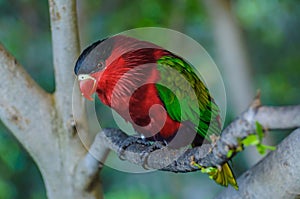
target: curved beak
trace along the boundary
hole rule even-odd
[[[80,74],[78,77],[79,82],[80,90],[83,96],[87,99],[91,101],[93,101],[92,94],[96,91],[97,85],[97,80],[93,77],[87,74]]]

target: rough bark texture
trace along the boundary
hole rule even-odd
[[[49,4],[51,24],[52,39],[56,89],[53,97],[54,99],[54,107],[56,111],[55,123],[52,127],[53,133],[56,133],[57,137],[58,152],[55,159],[58,163],[52,167],[56,167],[54,173],[51,172],[44,176],[47,193],[49,198],[100,198],[99,189],[100,191],[99,183],[94,184],[94,187],[87,191],[80,185],[84,184],[84,179],[76,178],[76,181],[74,180],[76,175],[76,167],[81,158],[86,154],[86,150],[83,146],[75,128],[75,122],[80,124],[80,130],[84,130],[88,132],[84,115],[84,111],[83,100],[79,94],[72,97],[73,87],[75,78],[74,75],[73,70],[79,51],[79,43],[76,10],[76,0],[49,0]],[[82,110],[78,114],[82,116],[80,121],[74,121],[72,107],[72,99],[77,102],[77,109],[82,106]]]
[[[36,162],[41,171],[44,175],[49,169],[52,170],[52,158],[46,158],[58,153],[58,149],[57,138],[55,134],[52,130],[52,124],[55,120],[55,112],[52,108],[53,104],[52,96],[44,92],[29,76],[11,55],[0,45],[0,72],[4,81],[0,85],[1,94],[0,103],[0,117],[3,122],[31,155]]]

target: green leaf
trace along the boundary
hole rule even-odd
[[[239,140],[239,141],[242,145],[246,147],[249,146],[256,146],[257,149],[260,154],[265,154],[267,150],[274,150],[277,148],[273,146],[270,146],[262,144],[262,141],[264,136],[264,132],[263,127],[260,123],[256,121],[255,123],[256,127],[256,132],[257,134],[248,135],[247,137],[242,140]],[[232,151],[229,151],[227,155],[227,157],[231,157],[229,156],[232,155]]]
[[[217,171],[217,168],[212,167],[208,167],[206,168],[202,168],[201,171],[202,173],[206,173],[210,175],[214,175]]]
[[[260,144],[264,146],[264,148],[269,149],[267,150],[272,150],[272,151],[276,150],[276,146],[272,146]]]
[[[260,142],[255,134],[253,134],[248,136],[240,142],[242,143],[242,144],[247,147],[248,146],[254,145],[254,146],[259,144]]]
[[[227,154],[227,158],[230,158],[232,155],[234,151],[233,150],[229,150]]]
[[[255,123],[256,127],[256,130],[258,137],[259,140],[261,143],[264,136],[263,127],[260,123],[256,121]]]
[[[258,144],[257,147],[258,152],[262,155],[264,155],[266,152],[266,150],[276,150],[276,147],[274,146],[270,146],[262,144]]]
[[[264,155],[266,153],[266,149],[260,144],[259,143],[256,147],[258,152],[262,155]]]
[[[190,163],[194,166],[199,167],[197,168],[201,169],[202,174],[203,173],[206,173],[210,176],[215,174],[217,172],[217,168],[212,167],[208,167],[206,168],[193,161]]]

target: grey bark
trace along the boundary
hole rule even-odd
[[[244,173],[239,177],[237,181],[239,185],[239,191],[235,191],[232,187],[226,189],[217,196],[216,199],[225,199],[229,198],[234,199],[238,199],[242,198],[249,199],[271,198],[274,199],[292,199],[300,197],[300,160],[300,149],[299,145],[300,141],[300,128],[291,133],[288,137],[279,144],[276,151],[271,152],[262,160],[250,169]]]
[[[191,157],[201,166],[208,167],[212,166],[217,167],[228,161],[231,157],[227,157],[228,151],[237,149],[241,145],[237,140],[246,138],[248,135],[256,133],[255,130],[256,121],[268,129],[292,129],[300,127],[300,105],[283,107],[276,107],[260,106],[260,102],[259,99],[255,99],[251,106],[224,129],[219,138],[214,142],[203,147],[197,147],[190,149],[188,149],[182,154],[180,150],[164,147],[160,150],[156,150],[149,154],[146,164],[149,168],[175,172],[188,172],[198,170],[200,169],[191,165]],[[99,146],[105,146],[116,152],[118,152],[123,142],[129,137],[119,129],[105,129],[100,133],[98,134],[90,150],[90,152],[94,158],[99,160],[102,158],[102,154],[97,151]],[[131,162],[142,166],[145,164],[142,153],[150,146],[138,143],[135,143],[128,147],[124,154],[125,159]],[[269,119],[270,115],[277,116]],[[100,154],[100,157],[96,157]]]
[[[2,76],[3,82],[0,86],[1,93],[0,104],[0,118],[29,153],[33,158],[41,172],[49,199],[66,198],[87,198],[91,199],[102,198],[101,187],[96,175],[85,178],[78,174],[81,170],[76,168],[80,165],[87,151],[82,144],[78,135],[78,130],[87,135],[88,131],[82,97],[78,93],[72,96],[74,80],[73,70],[74,64],[79,53],[79,45],[76,10],[76,0],[49,0],[54,64],[56,89],[54,94],[49,94],[40,88],[9,53],[0,44],[0,72]],[[72,101],[77,108],[76,116],[77,122],[73,120]],[[75,122],[79,128],[75,129]]]

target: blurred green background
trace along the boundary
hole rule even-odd
[[[234,1],[226,1],[231,7],[231,12],[240,31],[244,43],[243,50],[247,53],[248,73],[251,82],[245,90],[252,90],[251,97],[258,88],[262,93],[262,103],[270,105],[283,105],[296,104],[300,102],[300,54],[300,5],[298,0],[236,0]],[[142,0],[121,1],[98,0],[90,1],[78,0],[78,8],[81,42],[82,48],[95,40],[133,28],[147,26],[156,26],[170,28],[180,31],[197,40],[206,49],[216,62],[222,73],[226,74],[226,68],[219,57],[214,31],[215,27],[208,6],[201,1],[191,0],[154,0],[150,1]],[[48,2],[44,0],[0,0],[0,41],[17,59],[37,82],[49,92],[55,91],[52,63],[51,37],[48,10]],[[101,174],[104,190],[105,198],[110,199],[116,198],[120,199],[157,198],[161,199],[186,198],[211,198],[223,189],[201,173],[177,174],[162,172],[152,172],[144,174],[125,173],[105,167]],[[32,199],[46,198],[44,185],[37,167],[25,150],[4,126],[0,122],[0,199],[6,199],[21,198]],[[235,172],[238,176],[256,162],[250,157],[257,156],[255,151],[250,149],[234,158],[233,166]],[[288,134],[288,132],[273,132],[268,134],[270,144],[276,144]],[[226,121],[232,120],[239,112],[229,100]],[[231,80],[237,77],[233,73],[231,77],[227,72],[225,84],[226,89],[230,90]],[[229,99],[235,96],[238,100],[240,92],[231,92]],[[249,102],[242,102],[246,106]],[[105,125],[109,126],[108,120]]]

